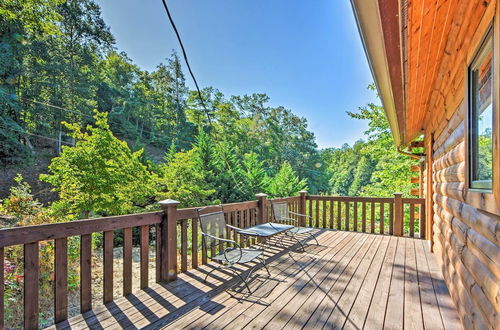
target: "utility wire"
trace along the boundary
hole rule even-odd
[[[23,97],[15,96],[20,100],[37,104],[67,112],[78,114],[91,119],[95,119],[93,116],[76,110],[72,110],[59,106]],[[7,127],[0,127],[16,132],[29,135],[43,138],[57,142],[59,142],[59,140],[43,135],[41,135],[24,131],[15,130]],[[320,174],[322,173],[320,171],[308,169],[300,166],[295,166],[298,168],[310,172]],[[122,125],[122,123],[112,121],[108,119],[108,122],[118,125]],[[143,130],[143,132],[152,135],[156,135],[148,130]],[[0,90],[0,94],[1,93],[8,95],[5,91]],[[226,164],[229,166],[227,159],[223,157]],[[72,144],[62,141],[61,142],[68,145],[72,145]]]
[[[72,110],[59,106],[58,106],[51,104],[19,96],[16,95],[17,98],[22,101],[29,102],[60,110],[63,111],[81,115],[90,119],[95,119],[92,115],[81,112],[77,110]],[[120,122],[113,121],[108,118],[108,123],[110,123],[123,126],[123,123],[118,123]],[[152,136],[156,135],[157,134],[146,130],[141,131],[148,134]],[[10,95],[9,94],[1,90],[0,89],[0,93],[2,93],[6,95]]]
[[[196,79],[192,70],[181,38],[177,28],[167,5],[166,0],[162,0],[163,5],[171,25],[176,35],[178,41],[181,48],[184,59],[189,72],[197,90],[197,94],[203,108],[205,112],[210,126],[212,126],[212,122],[211,119],[210,114],[206,106],[202,95],[200,90]],[[229,171],[236,185],[236,188],[239,188],[240,183],[236,179],[231,171]],[[303,168],[303,170],[316,173],[320,173],[319,171],[311,170]],[[230,167],[227,159],[223,156],[222,158],[228,167]]]
[[[24,131],[18,130],[0,125],[0,128],[8,130],[19,133],[28,135],[42,138],[56,142],[60,142],[57,139],[53,138],[43,135],[32,133]],[[61,143],[73,146],[72,144],[64,141],[61,141]]]
[[[206,106],[198,84],[194,74],[192,70],[181,38],[172,16],[165,0],[162,0],[163,6],[165,10],[171,25],[175,33],[180,46],[182,51],[183,57],[191,77],[195,85],[197,92],[198,97],[206,115],[209,124],[212,128],[212,122],[211,117],[209,111]],[[223,160],[228,168],[228,171],[232,178],[234,182],[236,190],[237,188],[240,192],[244,193],[241,187],[241,182],[238,181],[234,175],[234,173],[229,169],[230,165],[225,156],[226,155],[222,156]]]
[[[198,97],[205,112],[210,126],[212,125],[211,117],[203,99],[201,92],[196,79],[192,70],[181,38],[174,21],[172,17],[166,2],[165,0],[162,0],[163,5],[169,19],[171,25],[176,35],[178,41],[181,48],[184,59],[189,72],[194,83],[196,88]]]

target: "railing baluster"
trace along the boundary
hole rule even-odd
[[[80,236],[80,310],[82,314],[92,309],[91,277],[92,251],[92,234],[86,234]]]
[[[310,198],[312,198],[311,196],[308,200],[309,204],[309,218],[307,218],[308,223],[309,221],[309,226],[312,227],[313,227],[313,200]]]
[[[193,218],[191,222],[192,224],[192,236],[191,240],[192,240],[191,246],[192,262],[192,268],[195,269],[198,267],[198,219],[194,218]]]
[[[389,203],[389,234],[392,235],[393,235],[394,231],[394,205],[393,203]]]
[[[104,277],[103,286],[103,303],[110,303],[113,299],[113,245],[114,231],[105,231],[103,241],[103,251],[104,249],[103,258],[103,279]]]
[[[156,223],[158,224],[155,224],[155,239],[156,239],[155,243],[156,253],[155,257],[156,263],[156,279],[155,277],[156,283],[160,283],[161,281],[161,240],[162,240],[160,224]]]
[[[341,230],[342,229],[341,225],[342,209],[342,204],[340,200],[337,200],[337,230]]]
[[[24,244],[24,329],[38,329],[39,299],[39,245],[38,241],[33,243]]]
[[[415,221],[414,212],[415,212],[414,205],[413,203],[410,203],[410,216],[409,231],[409,235],[410,237],[414,237],[414,219]]]
[[[371,224],[370,231],[371,233],[375,233],[375,203],[373,202],[371,202],[371,208],[370,219],[371,221],[370,226]]]
[[[68,313],[68,274],[67,270],[68,262],[68,245],[67,238],[60,238],[55,240],[55,256],[54,269],[55,275],[54,284],[54,320],[56,324],[67,319]]]
[[[315,226],[319,228],[320,219],[320,215],[319,208],[320,200],[317,199],[315,203]]]
[[[186,272],[187,270],[187,220],[181,220],[181,238],[180,236],[181,242],[181,246],[180,250],[181,258],[181,272]]]
[[[4,270],[4,248],[0,246],[0,329],[4,329],[4,283],[5,279]]]
[[[327,219],[327,215],[326,200],[323,200],[322,202],[322,206],[323,210],[322,215],[323,219],[322,220],[322,226],[323,228],[327,228],[327,222],[326,224]]]
[[[296,213],[300,213],[299,210],[299,202],[298,200],[294,202],[294,212]],[[300,225],[300,220],[302,220],[298,217],[300,216],[295,215],[295,218],[298,222]]]
[[[126,296],[132,293],[132,228],[123,228],[123,295]]]
[[[251,208],[253,209],[250,209],[250,226],[252,226],[256,225],[255,220],[255,209]],[[250,241],[252,245],[255,244],[255,240],[252,238],[251,237]]]
[[[380,234],[384,234],[385,232],[385,218],[384,209],[385,203],[381,202],[383,203],[380,203]]]
[[[350,202],[349,200],[345,202],[346,207],[346,211],[345,224],[345,230],[348,231],[349,231],[350,223]]]
[[[244,228],[246,228],[250,227],[248,216],[249,216],[248,213],[248,209],[245,209],[243,213],[244,221],[243,220],[244,224]],[[248,241],[247,240],[243,240],[245,244],[246,245],[247,242],[248,244]],[[248,247],[246,246],[244,246],[244,247]],[[221,252],[223,252],[222,250]]]
[[[140,288],[143,289],[148,287],[149,281],[149,225],[144,225],[140,227]]]
[[[334,219],[334,204],[333,200],[329,200],[329,209],[330,213],[329,224],[329,228],[332,229],[333,229]]]
[[[365,233],[366,231],[366,203],[364,200],[362,203],[362,232]]]
[[[426,220],[425,222],[426,217],[426,213],[425,205],[424,203],[420,203],[419,206],[420,213],[419,220],[420,238],[425,238],[426,232]]]
[[[237,221],[238,225],[236,225],[240,228],[244,228],[245,227],[244,222],[243,212],[239,211],[237,211]],[[239,235],[239,242],[240,246],[244,247],[244,239],[243,235]],[[221,250],[220,252],[222,252]]]
[[[207,264],[207,248],[205,242],[205,241],[202,236],[201,238],[202,250],[202,265]]]
[[[353,231],[356,232],[358,231],[358,202],[355,200],[353,203],[354,210],[353,219],[354,224],[353,225]]]

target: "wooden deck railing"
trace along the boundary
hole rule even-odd
[[[55,247],[54,270],[54,321],[58,323],[68,319],[68,238],[76,236],[80,237],[80,312],[84,313],[92,309],[92,234],[103,232],[103,303],[113,302],[113,256],[115,231],[123,230],[123,296],[132,293],[132,260],[133,228],[139,227],[140,264],[140,289],[149,287],[149,256],[150,234],[154,232],[156,263],[156,282],[166,282],[175,280],[178,273],[207,263],[207,251],[203,245],[198,225],[196,208],[177,209],[178,201],[169,200],[160,202],[162,211],[51,224],[0,229],[0,329],[4,329],[4,249],[9,246],[24,245],[24,327],[30,329],[39,328],[39,246],[42,241],[53,241]],[[301,192],[300,196],[276,199],[272,201],[288,201],[291,210],[311,217],[296,217],[302,225],[320,228],[328,228],[414,237],[419,228],[419,237],[424,237],[425,227],[424,199],[410,198],[402,198],[400,194],[395,194],[394,198],[342,197],[336,196],[308,196],[306,192]],[[248,227],[272,219],[271,202],[265,194],[258,194],[256,201],[228,204],[223,205],[228,223],[238,227]],[[233,232],[232,238],[244,244],[243,239]],[[216,211],[216,207],[207,207],[204,212]]]
[[[311,217],[305,219],[304,225],[313,227],[365,232],[414,237],[425,237],[425,199],[421,198],[402,198],[402,195],[398,193],[394,194],[394,198],[350,197],[342,196],[307,196],[303,191],[301,201],[306,212],[305,214]]]

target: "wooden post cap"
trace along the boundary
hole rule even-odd
[[[159,201],[160,207],[163,209],[165,209],[169,207],[176,206],[180,204],[180,202],[175,200],[170,199],[166,199],[168,200]]]
[[[257,198],[267,197],[268,195],[264,193],[259,193],[255,195]]]
[[[299,194],[303,195],[308,193],[307,192],[306,190],[302,190],[298,192],[300,193]]]
[[[397,192],[393,194],[396,196],[401,196],[404,194],[400,192]]]

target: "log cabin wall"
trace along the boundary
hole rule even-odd
[[[500,299],[499,295],[500,269],[500,216],[487,212],[466,203],[465,148],[464,120],[465,100],[461,104],[443,132],[439,136],[433,146],[432,178],[433,224],[432,228],[433,250],[442,267],[443,274],[459,312],[465,329],[480,328],[498,329],[500,327],[499,316]]]
[[[498,186],[494,187],[495,194],[478,193],[467,189],[467,132],[466,121],[468,108],[466,71],[471,58],[481,39],[486,34],[495,16],[494,36],[495,68],[496,131],[495,158],[500,154],[498,147],[498,96],[500,92],[498,82],[498,50],[500,29],[498,21],[500,9],[489,6],[480,18],[465,15],[459,24],[470,31],[463,32],[463,39],[455,40],[456,46],[451,54],[447,54],[443,66],[448,66],[443,73],[442,81],[439,87],[441,100],[428,109],[431,114],[425,124],[426,168],[424,176],[424,192],[429,201],[427,211],[428,237],[431,241],[431,246],[441,266],[444,278],[459,312],[463,324],[466,329],[500,329],[500,214],[498,204]],[[499,181],[497,157],[494,181]]]

